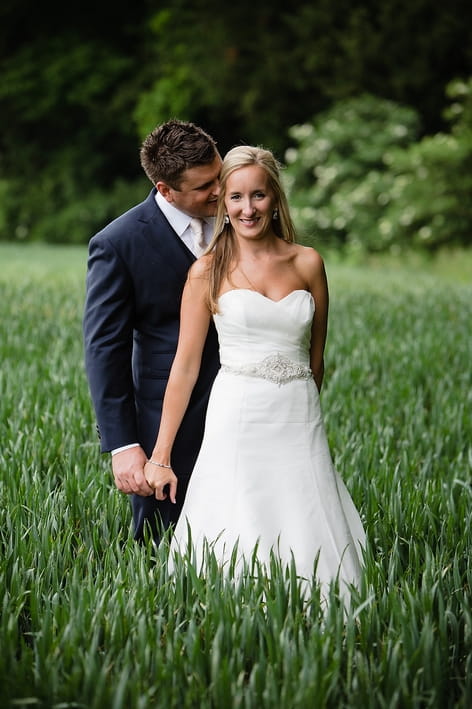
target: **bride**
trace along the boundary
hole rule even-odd
[[[214,237],[205,254],[191,267],[182,298],[179,342],[165,395],[162,419],[153,453],[145,467],[145,476],[157,499],[175,502],[179,482],[172,469],[172,445],[196,381],[210,318],[214,319],[219,339],[221,367],[214,383],[208,407],[204,437],[171,546],[185,552],[190,537],[198,563],[202,563],[205,548],[210,547],[222,565],[229,561],[236,544],[239,557],[250,561],[256,553],[258,561],[268,566],[273,554],[284,564],[295,562],[298,575],[309,582],[314,574],[323,587],[338,577],[342,593],[360,580],[362,548],[365,536],[360,517],[345,486],[332,463],[322,418],[319,396],[323,380],[328,311],[328,287],[322,258],[315,249],[296,244],[294,229],[280,178],[278,164],[270,150],[242,145],[230,150],[223,161]]]

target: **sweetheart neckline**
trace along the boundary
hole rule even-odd
[[[308,294],[313,301],[313,297],[311,292],[304,289],[295,289],[291,291],[285,296],[277,300],[271,298],[256,290],[251,289],[247,288],[233,288],[221,294],[218,298],[218,301],[227,294],[239,291],[243,291],[249,293],[253,293],[272,303],[277,304],[281,303],[294,294],[299,292]]]

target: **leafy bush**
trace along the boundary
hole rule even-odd
[[[286,153],[287,168],[286,179],[290,201],[294,208],[294,218],[301,233],[336,246],[346,243],[374,247],[379,240],[377,223],[381,217],[389,194],[392,179],[387,173],[384,156],[393,147],[404,147],[416,139],[419,129],[419,120],[414,110],[365,94],[359,97],[339,102],[330,110],[318,116],[313,123],[293,127],[289,133],[298,143],[298,147],[289,149]]]
[[[406,244],[436,249],[445,244],[470,244],[472,221],[472,141],[459,140],[455,135],[438,134],[424,139],[418,144],[413,145],[406,151],[392,152],[390,167],[393,177],[390,201],[378,225],[385,244],[396,245]]]
[[[417,115],[412,109],[368,95],[341,102],[309,124],[292,127],[291,135],[299,145],[286,151],[286,183],[297,226],[304,240],[311,244],[314,240],[355,250],[380,251],[397,248],[405,244],[433,249],[445,244],[469,244],[472,224],[472,156],[471,83],[456,82],[449,89],[449,95],[457,100],[447,116],[455,121],[450,134],[439,133],[417,141],[419,122]]]
[[[433,136],[424,138],[404,151],[396,150],[385,156],[385,160],[393,177],[391,199],[378,227],[392,244],[410,244],[435,249],[446,244],[471,245],[472,239],[472,78],[467,82],[455,81],[448,88],[449,97],[457,99],[446,114],[453,124],[451,134],[439,133]]]

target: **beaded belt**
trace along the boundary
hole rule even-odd
[[[268,356],[261,361],[257,363],[241,365],[235,365],[221,364],[221,372],[262,378],[280,385],[297,379],[308,380],[312,378],[312,373],[309,367],[298,364],[287,357],[277,353],[278,354]]]

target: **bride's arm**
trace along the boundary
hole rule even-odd
[[[309,249],[309,254],[306,255],[306,264],[308,268],[310,289],[315,302],[315,313],[312,326],[310,356],[310,365],[318,390],[321,391],[324,373],[324,352],[327,334],[329,298],[327,280],[323,260],[321,256],[313,249]]]
[[[174,440],[188,405],[191,394],[199,374],[203,349],[209,326],[211,315],[207,304],[208,280],[203,274],[203,264],[198,262],[191,269],[182,295],[179,338],[177,350],[171,369],[164,397],[162,415],[157,438],[150,460],[145,466],[144,471],[147,482],[154,489],[156,498],[163,501],[167,496],[162,489],[169,484],[169,497],[174,504],[178,480],[170,466],[171,453]]]

